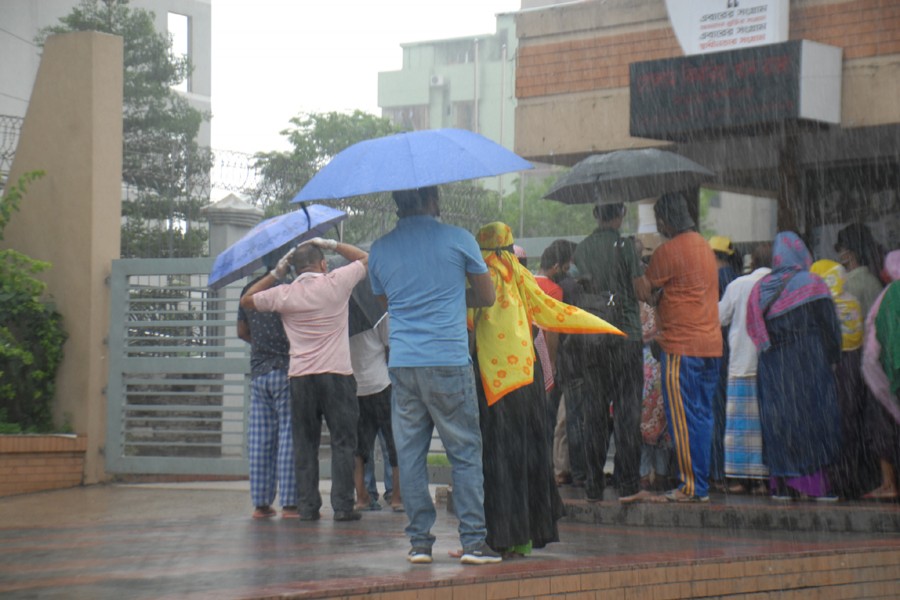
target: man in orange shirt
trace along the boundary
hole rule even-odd
[[[711,438],[713,425],[712,402],[717,383],[722,351],[722,337],[718,317],[718,277],[715,257],[706,240],[697,232],[684,195],[679,193],[661,195],[654,207],[658,231],[669,240],[655,250],[638,290],[639,298],[648,302],[658,296],[657,313],[661,334],[658,340],[662,353],[660,361],[663,378],[662,386],[671,437],[674,441],[680,480],[679,486],[663,495],[663,499],[674,502],[707,502],[708,496]]]

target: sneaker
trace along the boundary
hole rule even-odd
[[[349,511],[336,511],[333,518],[335,522],[336,521],[342,522],[345,521],[356,521],[362,519],[362,515],[359,511],[351,510]]]
[[[316,511],[312,513],[299,513],[299,521],[318,521],[320,518],[320,512]]]
[[[502,556],[490,548],[486,543],[483,543],[473,549],[464,550],[460,560],[461,564],[478,565],[497,563],[502,562]]]
[[[428,564],[432,563],[432,552],[431,548],[425,547],[414,547],[409,551],[407,559],[410,563],[417,564]]]
[[[811,498],[817,502],[827,503],[834,502],[839,502],[839,497],[831,493]]]
[[[676,488],[666,492],[663,496],[666,501],[677,503],[705,503],[709,502],[709,496],[689,495],[685,494],[682,490]]]

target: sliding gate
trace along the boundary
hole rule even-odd
[[[108,414],[106,449],[106,471],[115,474],[191,474],[235,476],[247,474],[246,443],[246,411],[249,395],[249,346],[237,337],[235,322],[242,282],[212,293],[206,286],[213,259],[125,259],[113,261],[110,284],[111,304],[109,379],[107,390]]]

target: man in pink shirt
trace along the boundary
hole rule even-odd
[[[362,516],[354,509],[354,451],[357,445],[358,404],[349,348],[348,313],[350,295],[355,285],[366,277],[368,254],[353,246],[328,239],[315,238],[300,245],[279,261],[278,266],[252,286],[240,300],[241,308],[279,313],[290,344],[289,376],[291,387],[292,436],[294,445],[300,520],[317,521],[322,503],[319,489],[318,453],[323,415],[329,428],[332,454],[332,479],[331,500],[335,521],[356,521]],[[329,272],[322,249],[334,250],[349,261],[348,265]],[[297,275],[290,285],[274,286],[286,277],[292,266]]]

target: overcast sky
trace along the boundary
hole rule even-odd
[[[520,0],[391,0],[380,2],[357,0],[217,0],[212,3],[212,145],[214,149],[253,152],[288,148],[279,131],[289,126],[289,119],[301,112],[351,111],[357,108],[380,116],[377,104],[377,72],[401,69],[402,61],[401,43],[493,33],[496,28],[495,14],[519,10]]]

